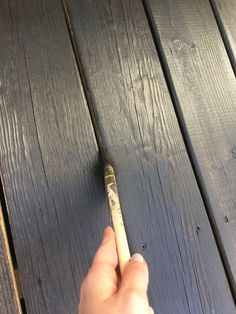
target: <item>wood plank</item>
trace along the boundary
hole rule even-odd
[[[103,0],[99,1],[67,0],[67,15],[77,49],[91,101],[92,108],[105,146],[117,170],[117,178],[128,236],[132,252],[143,251],[150,268],[150,302],[157,313],[235,313],[235,309],[223,268],[204,207],[183,141],[154,44],[143,6],[142,1]]]
[[[1,92],[0,105],[0,140],[1,172],[6,199],[27,310],[28,314],[75,314],[77,310],[80,284],[87,271],[101,237],[102,230],[109,221],[103,185],[103,180],[98,161],[98,151],[91,122],[69,36],[63,11],[60,1],[54,0],[11,1],[3,0],[0,4],[0,32],[1,48],[0,71]]]
[[[5,225],[4,221],[2,208],[0,203],[0,297],[0,314],[20,314],[22,313],[17,289],[16,282],[14,275],[14,271],[12,263],[11,257]]]
[[[236,1],[234,0],[210,0],[218,25],[227,50],[229,56],[235,73],[236,73]]]
[[[196,170],[202,189],[221,250],[234,293],[236,296],[236,196],[235,192],[236,186],[236,80],[208,0],[200,1],[196,0],[182,1],[168,1],[150,0],[150,9],[154,18],[153,23],[153,29],[157,40],[162,48],[163,62],[169,78],[177,109]]]

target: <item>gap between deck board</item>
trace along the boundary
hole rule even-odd
[[[233,47],[234,43],[230,41],[229,34],[226,30],[226,28],[222,19],[218,6],[216,2],[218,0],[209,0],[211,6],[217,23],[222,39],[223,43],[224,41],[225,48],[227,52],[232,68],[236,76],[236,57],[234,51],[236,52],[236,46],[233,50]],[[236,13],[235,11],[235,15],[236,17]],[[227,5],[227,4],[228,3],[224,4]],[[235,7],[236,9],[236,4]],[[235,24],[236,26],[236,21]]]
[[[4,235],[4,236],[6,243],[6,250],[10,266],[10,271],[13,277],[13,282],[16,293],[17,302],[19,307],[22,314],[27,314],[25,306],[25,304],[22,287],[21,282],[20,275],[17,262],[17,259],[14,246],[11,229],[11,226],[10,226],[8,213],[5,201],[5,197],[1,178],[0,176],[0,208],[1,216],[2,228]]]
[[[22,311],[21,302],[22,297],[23,299],[22,292],[20,283],[20,279],[16,277],[16,270],[13,264],[14,254],[12,250],[13,243],[10,244],[9,235],[9,231],[8,218],[6,213],[6,209],[3,208],[2,200],[1,198],[0,201],[0,242],[2,239],[3,243],[3,248],[5,255],[6,262],[8,265],[8,269],[7,269],[9,277],[11,282],[10,283],[12,286],[12,293],[15,294],[11,296],[13,300],[9,300],[9,302],[15,303],[15,311],[20,314],[26,314],[26,313]],[[0,308],[0,313],[3,309]],[[2,194],[1,197],[2,198]]]
[[[95,113],[92,105],[92,101],[87,82],[83,71],[82,64],[80,60],[79,52],[77,46],[76,47],[76,42],[73,31],[73,27],[72,27],[66,3],[66,0],[61,0],[62,5],[66,23],[67,25],[68,31],[70,38],[71,44],[75,57],[82,84],[85,97],[89,113],[90,113],[91,120],[93,127],[95,136],[99,151],[99,156],[102,166],[105,161],[101,159],[105,157],[106,157],[106,162],[107,161],[110,161],[108,153],[103,144],[103,143],[96,117],[96,113]],[[105,153],[107,155],[105,156],[104,155]]]

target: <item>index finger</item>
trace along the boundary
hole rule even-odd
[[[88,274],[84,282],[82,291],[89,291],[89,295],[100,300],[104,301],[111,297],[115,293],[117,292],[118,286],[118,278],[117,274],[116,269],[118,262],[118,258],[116,248],[116,244],[114,231],[111,227],[107,227],[104,232],[103,240],[93,260],[93,262]]]
[[[102,242],[98,250],[95,255],[93,260],[92,267],[93,267],[99,264],[106,265],[108,265],[115,269],[118,263],[118,259],[116,247],[115,233],[112,227],[108,227],[104,229],[104,234]]]

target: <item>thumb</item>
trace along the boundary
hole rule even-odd
[[[147,264],[141,254],[134,254],[130,260],[126,265],[124,271],[121,284],[120,291],[135,293],[142,297],[146,297],[147,290],[148,286],[149,277]]]

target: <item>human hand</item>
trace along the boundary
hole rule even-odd
[[[86,278],[82,283],[80,295],[79,314],[154,314],[153,310],[149,305],[147,294],[148,282],[148,268],[146,262],[140,254],[135,254],[126,265],[122,278],[122,280],[117,272],[118,258],[116,249],[115,234],[111,227],[107,227],[104,232],[103,240],[95,256],[91,267]]]

